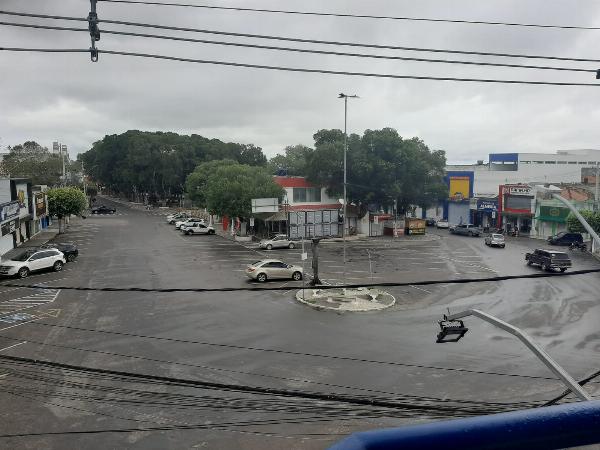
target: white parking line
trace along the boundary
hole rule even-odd
[[[16,347],[24,344],[28,342],[26,341],[22,341],[24,342],[17,343],[7,347],[0,349],[0,352]]]

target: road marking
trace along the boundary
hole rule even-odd
[[[418,290],[423,291],[429,294],[433,293],[432,292],[428,290],[412,285],[408,285],[411,287]]]
[[[0,320],[4,319],[7,316],[23,310],[41,306],[55,301],[61,290],[49,288],[41,288],[43,292],[39,292],[18,298],[0,302]]]
[[[28,342],[26,341],[22,341],[24,342],[17,343],[7,347],[0,349],[0,352],[16,347],[24,344]]]

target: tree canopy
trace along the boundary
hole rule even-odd
[[[267,160],[260,148],[250,144],[226,143],[216,139],[210,139],[194,134],[190,136],[167,132],[146,132],[131,130],[118,135],[108,135],[94,144],[90,150],[81,155],[86,171],[97,183],[117,192],[129,194],[149,193],[158,197],[165,198],[183,193],[186,178],[199,163],[213,160],[230,159],[240,163],[257,166],[266,166]]]
[[[62,188],[56,188],[47,190],[49,211],[50,215],[55,215],[60,219],[69,215],[80,215],[87,207],[87,199],[84,193],[80,189],[73,187],[66,187]]]
[[[188,175],[186,179],[185,188],[188,198],[192,200],[197,205],[203,207],[207,207],[206,190],[209,177],[220,167],[237,164],[235,160],[228,159],[216,160],[206,162],[199,165],[195,168],[193,172]]]
[[[25,143],[9,147],[9,154],[5,156],[2,162],[4,172],[13,177],[19,177],[30,178],[33,184],[38,184],[54,186],[60,184],[62,173],[62,163],[61,158],[57,155],[51,154],[47,148],[40,145],[34,141],[26,141]]]
[[[600,232],[600,212],[596,212],[588,210],[583,210],[579,212],[592,228],[596,233]],[[568,231],[573,232],[586,233],[587,231],[582,225],[574,214],[570,212],[566,220]]]
[[[352,134],[348,136],[347,167],[347,191],[348,201],[367,205],[386,206],[397,204],[397,210],[402,214],[411,206],[429,206],[447,197],[447,187],[443,180],[446,162],[445,154],[442,150],[432,151],[419,138],[403,139],[392,127],[379,130],[366,130],[362,136]],[[314,136],[315,148],[309,155],[306,167],[306,175],[310,181],[316,184],[326,186],[331,195],[340,196],[343,192],[343,167],[344,135],[342,130],[319,130]]]
[[[194,192],[204,201],[207,208],[212,214],[226,215],[232,217],[249,217],[251,213],[251,198],[283,198],[284,190],[274,182],[273,178],[265,168],[238,164],[231,161],[220,161],[220,165],[215,162],[201,164],[188,178],[186,186],[190,193]]]
[[[284,150],[284,154],[279,154],[270,159],[268,165],[269,170],[272,174],[276,174],[282,171],[291,176],[304,176],[306,173],[307,164],[313,151],[311,148],[301,144],[291,146],[287,146]]]

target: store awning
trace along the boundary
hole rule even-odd
[[[267,222],[286,221],[287,219],[287,213],[283,211],[279,211],[279,212],[272,214],[269,216],[263,219],[263,220]]]
[[[570,212],[570,210],[566,208],[559,207],[553,206],[540,206],[540,214],[534,218],[537,220],[550,222],[565,223],[566,219]]]

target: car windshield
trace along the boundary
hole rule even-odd
[[[249,265],[253,266],[257,266],[263,263],[263,261],[259,261],[261,260],[254,262]]]
[[[492,234],[492,238],[497,239],[502,239],[504,238],[503,235],[499,234]]]
[[[551,253],[552,260],[553,259],[564,260],[568,260],[569,258],[569,256],[567,254],[563,253]]]

